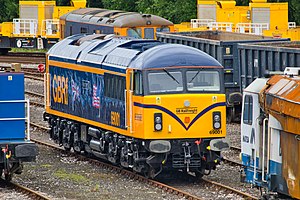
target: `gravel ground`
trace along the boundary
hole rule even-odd
[[[222,164],[208,176],[206,176],[207,179],[212,180],[251,194],[255,196],[259,195],[258,190],[251,188],[249,184],[244,184],[239,181],[240,168],[235,166],[231,166],[227,164]],[[212,188],[209,186],[200,182],[190,181],[179,181],[177,184],[176,181],[167,182],[165,183],[171,184],[175,187],[180,188],[185,191],[200,197],[207,199],[238,199],[238,197],[232,194],[227,194],[221,191],[217,188]],[[234,146],[240,147],[240,124],[227,124],[227,138],[231,141],[231,145]],[[100,171],[95,172],[96,168],[91,166],[77,169],[77,166],[82,166],[84,165],[77,164],[71,167],[71,164],[66,165],[65,163],[60,167],[66,171],[67,171],[70,167],[74,173],[80,175],[80,169],[92,174],[96,173],[106,173],[99,169]],[[26,90],[32,91],[43,94],[43,82],[26,79]],[[43,108],[31,107],[31,121],[46,126],[42,119]],[[48,135],[37,131],[33,129],[32,138],[41,138],[44,140],[48,140]],[[234,151],[229,151],[222,154],[225,156],[233,159],[239,162],[238,153]],[[58,185],[64,189],[67,194],[68,190],[68,185],[70,181],[59,180],[59,184],[54,185]],[[154,188],[147,191],[149,192],[154,192],[158,197],[154,198],[171,198],[170,195],[163,196],[163,193],[156,193]],[[114,192],[115,194],[104,198],[112,198],[121,197],[118,192]],[[36,185],[41,189],[46,190],[51,187],[45,187],[44,183],[41,185]],[[50,185],[54,184],[57,178],[53,177],[48,179],[51,180]],[[109,188],[111,183],[109,182],[100,182]],[[122,184],[118,184],[113,188],[118,191],[118,188],[122,186]],[[132,192],[142,190],[146,191],[145,189],[134,190],[136,188],[129,188]],[[91,188],[80,186],[87,191],[91,191]],[[91,182],[95,187],[95,180],[93,179],[86,182]],[[55,167],[51,167],[51,172],[55,174]],[[66,197],[78,199],[70,194]],[[56,162],[62,162],[61,158],[57,158]],[[73,188],[78,187],[72,183],[70,187]],[[138,188],[147,188],[147,186],[138,186]],[[132,181],[127,179],[123,183]],[[125,178],[120,176],[119,179],[123,180]],[[57,192],[57,195],[61,195],[62,192]],[[81,176],[87,177],[83,172]],[[136,183],[132,185],[139,185],[142,183]],[[29,172],[24,172],[25,176]],[[99,195],[98,190],[95,194]],[[82,191],[78,193],[87,193]],[[91,196],[87,196],[85,197],[91,198]],[[78,161],[74,161],[75,163],[80,162]],[[32,172],[37,169],[37,166]],[[140,197],[135,196],[135,199]],[[141,198],[146,197],[142,195]],[[44,167],[38,167],[42,169]],[[107,194],[102,192],[101,194]],[[90,193],[94,194],[91,192],[86,192]]]
[[[161,190],[135,180],[127,178],[123,175],[101,168],[84,161],[79,161],[74,157],[62,154],[57,154],[56,150],[39,145],[39,155],[36,163],[30,163],[25,165],[24,172],[23,174],[14,176],[14,181],[40,192],[46,194],[52,199],[122,199],[126,200],[137,199],[179,199],[178,197],[167,193]]]
[[[30,200],[30,198],[23,194],[13,189],[9,188],[8,188],[1,186],[0,189],[0,200]]]
[[[228,138],[231,144],[231,146],[239,147],[239,148],[241,147],[241,143],[240,124],[234,123],[229,123],[231,124],[227,124],[227,140]]]

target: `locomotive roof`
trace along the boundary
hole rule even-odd
[[[110,10],[98,8],[82,8],[70,12],[62,16],[60,19],[68,21],[73,21],[85,23],[89,23],[107,25],[117,27],[122,27],[145,26],[149,25],[156,26],[168,26],[173,25],[173,23],[161,17],[154,15],[146,14],[142,14],[134,12],[128,12],[116,10]]]
[[[167,44],[154,40],[148,40],[134,39],[126,37],[119,37],[107,36],[99,34],[93,35],[77,35],[71,36],[61,41],[55,45],[48,51],[49,59],[72,63],[74,63],[101,68],[108,68],[115,71],[124,73],[127,67],[141,70],[145,69],[166,68],[176,66],[221,66],[219,62],[209,55],[197,49],[183,45],[175,44]]]

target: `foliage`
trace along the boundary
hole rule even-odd
[[[136,5],[137,3],[137,10],[140,12],[158,15],[163,17],[173,22],[174,23],[179,23],[184,21],[188,21],[193,18],[196,18],[197,6],[196,1],[192,0],[137,0]]]
[[[101,0],[87,0],[87,7],[94,8],[103,8],[103,4]]]
[[[245,6],[249,5],[250,0],[236,0],[236,5],[239,6]]]
[[[79,174],[71,173],[68,172],[63,169],[61,170],[59,170],[54,173],[54,176],[59,178],[62,179],[70,180],[76,182],[81,182],[79,183],[86,182],[89,180],[87,178]]]
[[[70,5],[70,0],[56,0],[56,5],[61,6],[70,6],[71,4]]]
[[[108,9],[117,10],[132,11],[136,11],[136,5],[135,0],[102,0],[103,6],[104,8]]]
[[[295,21],[297,25],[300,25],[300,11],[299,13],[300,7],[300,1],[298,0],[289,0],[289,21]]]
[[[0,0],[0,22],[4,22],[11,21],[18,16],[18,0]]]

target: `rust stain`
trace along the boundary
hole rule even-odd
[[[267,81],[267,85],[260,93],[260,103],[265,105],[261,105],[265,110],[268,114],[272,114],[276,119],[280,121],[285,131],[296,134],[300,135],[300,81],[299,77],[292,77],[279,75],[275,75]]]
[[[289,192],[290,195],[294,198],[300,199],[300,167],[299,163],[300,157],[300,141],[296,139],[294,134],[287,133],[285,132],[281,132],[281,136],[280,140],[281,140],[282,162],[282,175],[286,181]]]

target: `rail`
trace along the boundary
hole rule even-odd
[[[267,23],[237,23],[236,25],[235,32],[240,33],[245,33],[257,35],[263,35],[263,31],[265,30],[269,30],[269,24]]]
[[[29,197],[33,199],[45,200],[49,200],[51,199],[42,194],[38,192],[26,187],[16,183],[12,182],[8,182],[2,179],[0,179],[0,182],[1,186],[4,185],[16,190],[17,191],[18,191],[23,194],[24,194]]]
[[[219,30],[223,31],[232,32],[233,28],[233,23],[227,22],[211,22],[207,24],[209,25],[208,26],[209,30]]]
[[[217,22],[215,20],[211,19],[191,19],[191,28],[197,28],[204,27],[208,27],[209,23],[213,22]]]

